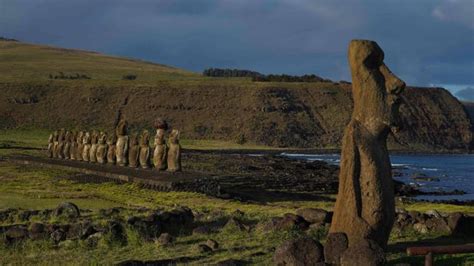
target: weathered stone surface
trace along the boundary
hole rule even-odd
[[[118,221],[112,220],[114,221],[110,221],[108,225],[109,241],[122,245],[126,245],[127,243],[127,236],[126,231],[123,225]]]
[[[164,139],[165,131],[164,129],[158,128],[154,139],[153,163],[155,167],[155,169],[160,170],[166,170],[167,166],[167,147]]]
[[[58,139],[56,147],[56,152],[57,158],[62,159],[64,159],[64,155],[63,151],[65,139],[65,129],[60,129],[59,132]]]
[[[384,54],[380,47],[373,41],[359,40],[352,40],[349,46],[349,62],[351,67],[354,107],[351,120],[345,130],[342,148],[339,190],[334,211],[330,232],[345,232],[349,241],[349,247],[366,239],[371,239],[377,242],[381,247],[385,247],[393,224],[395,215],[394,188],[391,173],[391,166],[386,141],[392,126],[397,124],[400,93],[404,90],[405,83],[392,74],[383,62]]]
[[[71,160],[76,160],[77,150],[77,144],[76,140],[77,138],[78,132],[74,131],[72,131],[70,141],[70,156],[69,156]]]
[[[211,234],[213,232],[211,228],[208,226],[199,226],[195,228],[194,228],[192,232],[194,234]]]
[[[106,142],[107,136],[104,132],[101,132],[98,139],[97,150],[96,154],[97,162],[102,164],[106,163],[107,159],[107,146]]]
[[[273,261],[275,265],[291,265],[298,266],[311,265],[315,265],[316,263],[323,262],[324,258],[323,253],[323,247],[320,243],[309,238],[300,238],[302,239],[290,240],[286,241],[281,245],[277,248],[273,256]]]
[[[83,140],[85,133],[82,131],[80,131],[77,136],[76,139],[77,146],[76,151],[76,160],[82,161],[83,159],[82,154],[84,147]]]
[[[53,152],[54,148],[54,133],[52,133],[49,135],[48,142],[47,151],[47,155],[49,158],[53,158],[54,150]]]
[[[343,233],[331,233],[329,234],[328,234],[326,242],[324,248],[324,252],[325,262],[331,264],[339,265],[340,263],[340,259],[342,255],[348,247],[348,241],[347,236]]]
[[[54,158],[58,158],[58,153],[59,137],[59,132],[57,129],[53,134],[53,138],[52,153],[52,157]]]
[[[29,237],[33,240],[38,240],[47,238],[47,234],[46,227],[44,224],[40,223],[32,223],[30,226],[29,233]]]
[[[296,214],[302,217],[307,221],[310,223],[330,223],[331,221],[331,214],[327,211],[322,209],[314,208],[305,208],[301,209],[297,209]]]
[[[107,163],[110,164],[115,164],[116,160],[116,144],[117,138],[115,134],[110,134],[108,138],[107,139]]]
[[[28,232],[28,231],[24,226],[18,225],[17,226],[13,226],[8,229],[5,233],[5,238],[8,244],[14,243],[27,239],[29,235]]]
[[[374,241],[370,240],[362,240],[355,243],[349,243],[350,245],[348,249],[342,254],[341,261],[341,266],[379,266],[384,265],[386,261],[385,258],[383,249]]]
[[[53,215],[56,216],[65,216],[69,218],[76,218],[80,216],[80,212],[78,207],[74,203],[68,202],[62,202],[64,203],[60,203],[56,209],[54,211]]]
[[[98,145],[99,133],[95,130],[94,129],[91,135],[91,144],[89,152],[89,162],[93,163],[97,162],[97,158],[96,156]]]
[[[82,153],[82,160],[86,162],[89,162],[90,151],[91,147],[91,136],[89,132],[85,132],[85,134],[83,137],[82,142],[83,146]]]
[[[474,217],[465,215],[461,213],[454,213],[449,215],[447,219],[448,225],[453,235],[466,237],[470,237],[474,236]]]
[[[168,233],[162,233],[157,240],[157,242],[161,245],[166,246],[172,244],[175,240],[173,236]]]
[[[205,244],[197,244],[195,247],[196,252],[201,253],[208,253],[212,251],[212,249],[208,246]]]
[[[209,239],[205,242],[207,243],[205,244],[213,250],[216,250],[220,247],[219,246],[218,242],[212,239]]]
[[[230,230],[247,231],[248,229],[248,228],[240,219],[233,217],[231,217],[227,222],[224,227],[225,229]]]
[[[179,130],[173,129],[169,136],[168,145],[169,148],[167,156],[167,171],[173,172],[180,171],[181,171],[181,146],[179,143],[179,138],[180,134]]]
[[[134,168],[138,166],[138,159],[140,151],[140,147],[138,144],[138,139],[137,134],[133,133],[130,137],[128,151],[128,166],[130,167],[134,167]]]
[[[70,159],[70,155],[71,143],[72,133],[69,131],[67,131],[66,130],[64,143],[63,150],[64,159]]]
[[[115,153],[116,151],[116,161],[118,165],[123,166],[127,165],[128,161],[128,144],[129,140],[127,134],[128,128],[127,130],[128,125],[127,121],[123,119],[121,119],[118,124],[116,128],[116,133],[117,137],[116,148]]]
[[[65,232],[61,229],[57,229],[51,233],[51,240],[56,244],[66,239],[66,232]]]
[[[302,217],[298,215],[288,213],[283,216],[283,219],[279,220],[276,225],[275,229],[280,230],[288,230],[292,229],[305,230],[309,227],[309,223]]]
[[[139,156],[139,162],[141,167],[144,168],[150,168],[150,159],[149,134],[148,130],[144,130],[141,135],[139,143],[140,147]]]

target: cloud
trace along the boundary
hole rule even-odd
[[[467,88],[460,90],[456,93],[456,96],[462,100],[473,101],[474,101],[474,87],[467,87]]]
[[[443,84],[474,84],[474,33],[471,1],[384,1],[362,0],[353,1],[275,0],[160,0],[154,1],[138,0],[134,1],[124,0],[0,0],[0,35],[27,41],[73,48],[89,49],[107,53],[140,58],[200,72],[207,67],[230,67],[250,69],[265,73],[282,73],[297,74],[312,73],[336,80],[350,79],[347,61],[347,45],[352,38],[375,39],[385,51],[387,64],[393,72],[412,85]]]

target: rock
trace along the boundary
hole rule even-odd
[[[213,250],[216,250],[220,247],[219,246],[218,242],[212,239],[209,239],[205,242],[207,243],[205,244]]]
[[[46,239],[47,238],[47,234],[46,227],[44,224],[40,223],[33,223],[30,225],[29,234],[30,238],[34,240]]]
[[[212,232],[211,228],[208,226],[199,226],[195,228],[194,228],[192,232],[192,234],[211,234]]]
[[[340,263],[340,259],[345,250],[348,248],[348,241],[347,236],[343,233],[329,233],[324,248],[324,252],[325,262],[331,264],[339,265]]]
[[[36,215],[40,212],[36,210],[27,210],[20,212],[18,215],[19,220],[22,221],[27,221],[29,220],[31,216]]]
[[[426,220],[425,224],[429,231],[438,232],[450,232],[450,229],[446,221],[443,217],[436,218],[435,216],[432,217]]]
[[[121,118],[116,128],[116,134],[117,138],[115,152],[116,161],[117,165],[123,166],[127,165],[128,161],[128,146],[129,138],[127,134],[128,128],[128,124],[126,120],[122,118]]]
[[[432,216],[436,218],[442,218],[442,215],[436,210],[430,210],[425,213],[425,214],[429,216]]]
[[[447,219],[448,221],[448,226],[453,235],[457,236],[470,237],[474,236],[474,217],[465,215],[460,213],[454,213],[449,215]]]
[[[382,247],[386,247],[389,236],[394,222],[395,210],[394,187],[391,170],[391,165],[387,147],[387,138],[392,126],[396,125],[398,118],[398,110],[400,102],[400,95],[405,87],[405,83],[390,72],[383,62],[384,55],[382,50],[375,42],[366,40],[352,40],[349,46],[349,60],[351,71],[354,108],[351,119],[344,132],[339,180],[339,190],[334,210],[334,216],[331,224],[330,233],[343,232],[347,235],[349,244],[369,236]]]
[[[171,244],[174,243],[175,240],[174,237],[167,233],[164,233],[160,235],[160,236],[157,240],[157,242],[161,245],[166,246]]]
[[[296,214],[302,217],[307,221],[310,223],[329,223],[331,222],[330,215],[328,211],[322,209],[312,208],[305,208],[301,209],[297,209]]]
[[[88,223],[84,224],[82,224],[81,227],[80,239],[87,239],[89,236],[94,234],[98,232],[94,226]]]
[[[102,240],[103,234],[104,233],[98,232],[96,233],[91,235],[85,240],[86,246],[90,248],[96,248],[99,242],[101,238]]]
[[[66,239],[66,234],[62,229],[58,229],[54,231],[53,231],[50,236],[52,241],[57,244],[58,243]]]
[[[170,134],[168,140],[168,144],[167,165],[167,171],[173,172],[180,171],[181,171],[181,146],[179,143],[180,131],[176,129],[173,129]]]
[[[150,159],[149,134],[148,130],[144,130],[141,135],[140,138],[139,143],[140,147],[139,154],[139,163],[142,168],[150,168]]]
[[[199,253],[208,253],[212,251],[212,249],[208,246],[204,244],[198,244],[195,246],[195,250]]]
[[[165,134],[165,130],[161,128],[157,128],[156,133],[154,140],[153,162],[154,165],[156,170],[166,170],[167,166],[167,147],[164,138]]]
[[[5,238],[7,242],[7,243],[11,244],[14,243],[19,242],[28,238],[29,234],[28,235],[28,231],[24,226],[16,225],[11,227],[5,232]]]
[[[350,246],[342,255],[341,258],[341,266],[380,266],[385,265],[385,258],[383,249],[374,241],[370,240],[362,240]]]
[[[127,243],[127,235],[125,229],[122,224],[118,221],[110,221],[108,227],[109,239],[112,243],[116,243],[122,245],[126,245]]]
[[[74,203],[68,202],[62,202],[64,203],[60,203],[56,209],[54,211],[53,215],[58,217],[59,216],[64,216],[70,218],[77,218],[80,216],[80,212],[78,207]]]
[[[323,251],[323,246],[318,242],[310,238],[301,238],[299,239],[286,241],[279,246],[276,250],[273,256],[273,261],[275,265],[314,265],[324,260]]]
[[[138,144],[138,137],[136,133],[133,133],[130,137],[129,141],[128,152],[128,166],[133,168],[137,167],[139,162],[138,161],[139,159],[140,147]]]
[[[424,234],[428,233],[428,228],[426,224],[420,223],[416,223],[413,225],[413,229],[418,232],[422,234]]]
[[[304,230],[308,229],[309,225],[309,223],[302,217],[298,215],[288,213],[283,216],[283,219],[279,220],[276,225],[274,229],[281,230],[288,230],[293,229]]]

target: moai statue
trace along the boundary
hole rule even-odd
[[[129,167],[137,167],[138,165],[138,159],[140,151],[140,147],[138,144],[138,137],[136,133],[134,133],[130,136],[129,145],[128,158],[129,162],[128,163]]]
[[[89,162],[89,158],[91,146],[91,136],[89,132],[85,132],[85,134],[83,138],[83,144],[82,157],[83,161],[88,162]]]
[[[118,124],[116,130],[117,139],[116,148],[116,161],[118,165],[123,166],[127,165],[128,159],[128,146],[129,138],[127,135],[127,130],[128,124],[126,120],[122,119],[121,119]]]
[[[116,141],[117,139],[115,133],[111,133],[107,139],[107,163],[111,164],[115,164],[116,160]]]
[[[72,131],[71,133],[70,142],[70,156],[69,156],[71,160],[76,160],[77,148],[77,144],[76,140],[77,136],[78,133],[76,131]]]
[[[77,135],[76,140],[77,145],[76,152],[76,160],[83,161],[83,154],[84,145],[83,143],[84,133],[85,135],[84,131],[80,131]]]
[[[368,260],[373,260],[377,256],[364,255],[364,258],[356,258],[361,254],[377,252],[374,245],[385,249],[393,225],[395,212],[394,192],[389,155],[386,143],[387,138],[392,126],[396,125],[401,94],[405,87],[405,83],[394,75],[383,62],[384,54],[381,48],[375,42],[366,40],[352,40],[349,46],[349,61],[351,70],[354,107],[351,119],[344,132],[339,179],[339,188],[331,226],[330,233],[345,233],[348,240],[348,249],[342,254],[341,263],[345,265],[359,265],[363,261],[365,266]]]
[[[139,159],[140,166],[143,168],[150,168],[150,157],[149,136],[149,132],[148,130],[144,130],[140,138],[139,143],[140,146]]]
[[[57,149],[56,154],[57,152],[57,158],[62,159],[64,158],[64,151],[65,135],[65,130],[64,128],[59,131],[58,142]]]
[[[64,159],[70,159],[70,155],[71,139],[71,132],[68,130],[67,132],[66,130],[64,144],[63,149],[63,153]]]
[[[169,136],[168,143],[168,148],[169,148],[167,156],[167,171],[173,172],[180,171],[181,171],[181,147],[179,143],[179,137],[180,133],[179,130],[173,129],[170,134]]]
[[[168,128],[166,121],[160,118],[159,118],[155,120],[155,122],[156,134],[154,140],[154,141],[153,164],[157,170],[166,170],[167,166],[167,148],[166,143],[164,137],[165,137],[165,133]]]
[[[99,139],[98,140],[96,157],[98,163],[102,164],[106,163],[107,157],[107,143],[106,145],[107,134],[103,132],[102,131],[99,135]]]
[[[47,154],[49,158],[53,158],[54,140],[55,133],[54,132],[50,134],[48,140]]]
[[[98,144],[99,133],[95,130],[94,129],[91,135],[91,147],[89,153],[89,162],[95,163],[97,160],[96,156]]]
[[[59,138],[59,132],[57,129],[53,134],[53,146],[52,150],[53,156],[51,157],[55,158],[58,158],[58,154]]]

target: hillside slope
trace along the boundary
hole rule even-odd
[[[327,82],[321,83],[286,83],[254,82],[240,78],[210,78],[170,67],[92,54],[85,66],[80,58],[75,68],[69,59],[61,59],[70,56],[71,52],[58,50],[32,62],[16,60],[18,50],[0,42],[0,68],[5,74],[0,75],[0,128],[18,127],[67,128],[101,128],[107,130],[112,128],[119,111],[124,114],[135,129],[149,128],[156,116],[166,117],[174,127],[181,129],[185,138],[196,139],[217,139],[287,147],[324,148],[335,148],[340,145],[343,129],[349,120],[352,108],[351,85]],[[440,88],[408,88],[404,95],[406,104],[401,107],[404,129],[390,139],[391,148],[417,150],[465,150],[472,145],[472,126],[464,107],[447,91]],[[42,69],[45,64],[42,60],[63,62],[68,71],[85,71],[93,78],[89,80],[49,80],[46,75],[53,69]],[[134,81],[121,80],[121,76],[129,72],[138,74],[138,79]],[[23,73],[30,78],[19,78],[22,66],[29,69]],[[46,48],[29,45],[29,50]],[[64,68],[59,62],[54,69]],[[14,68],[9,69],[8,65],[18,65]]]

